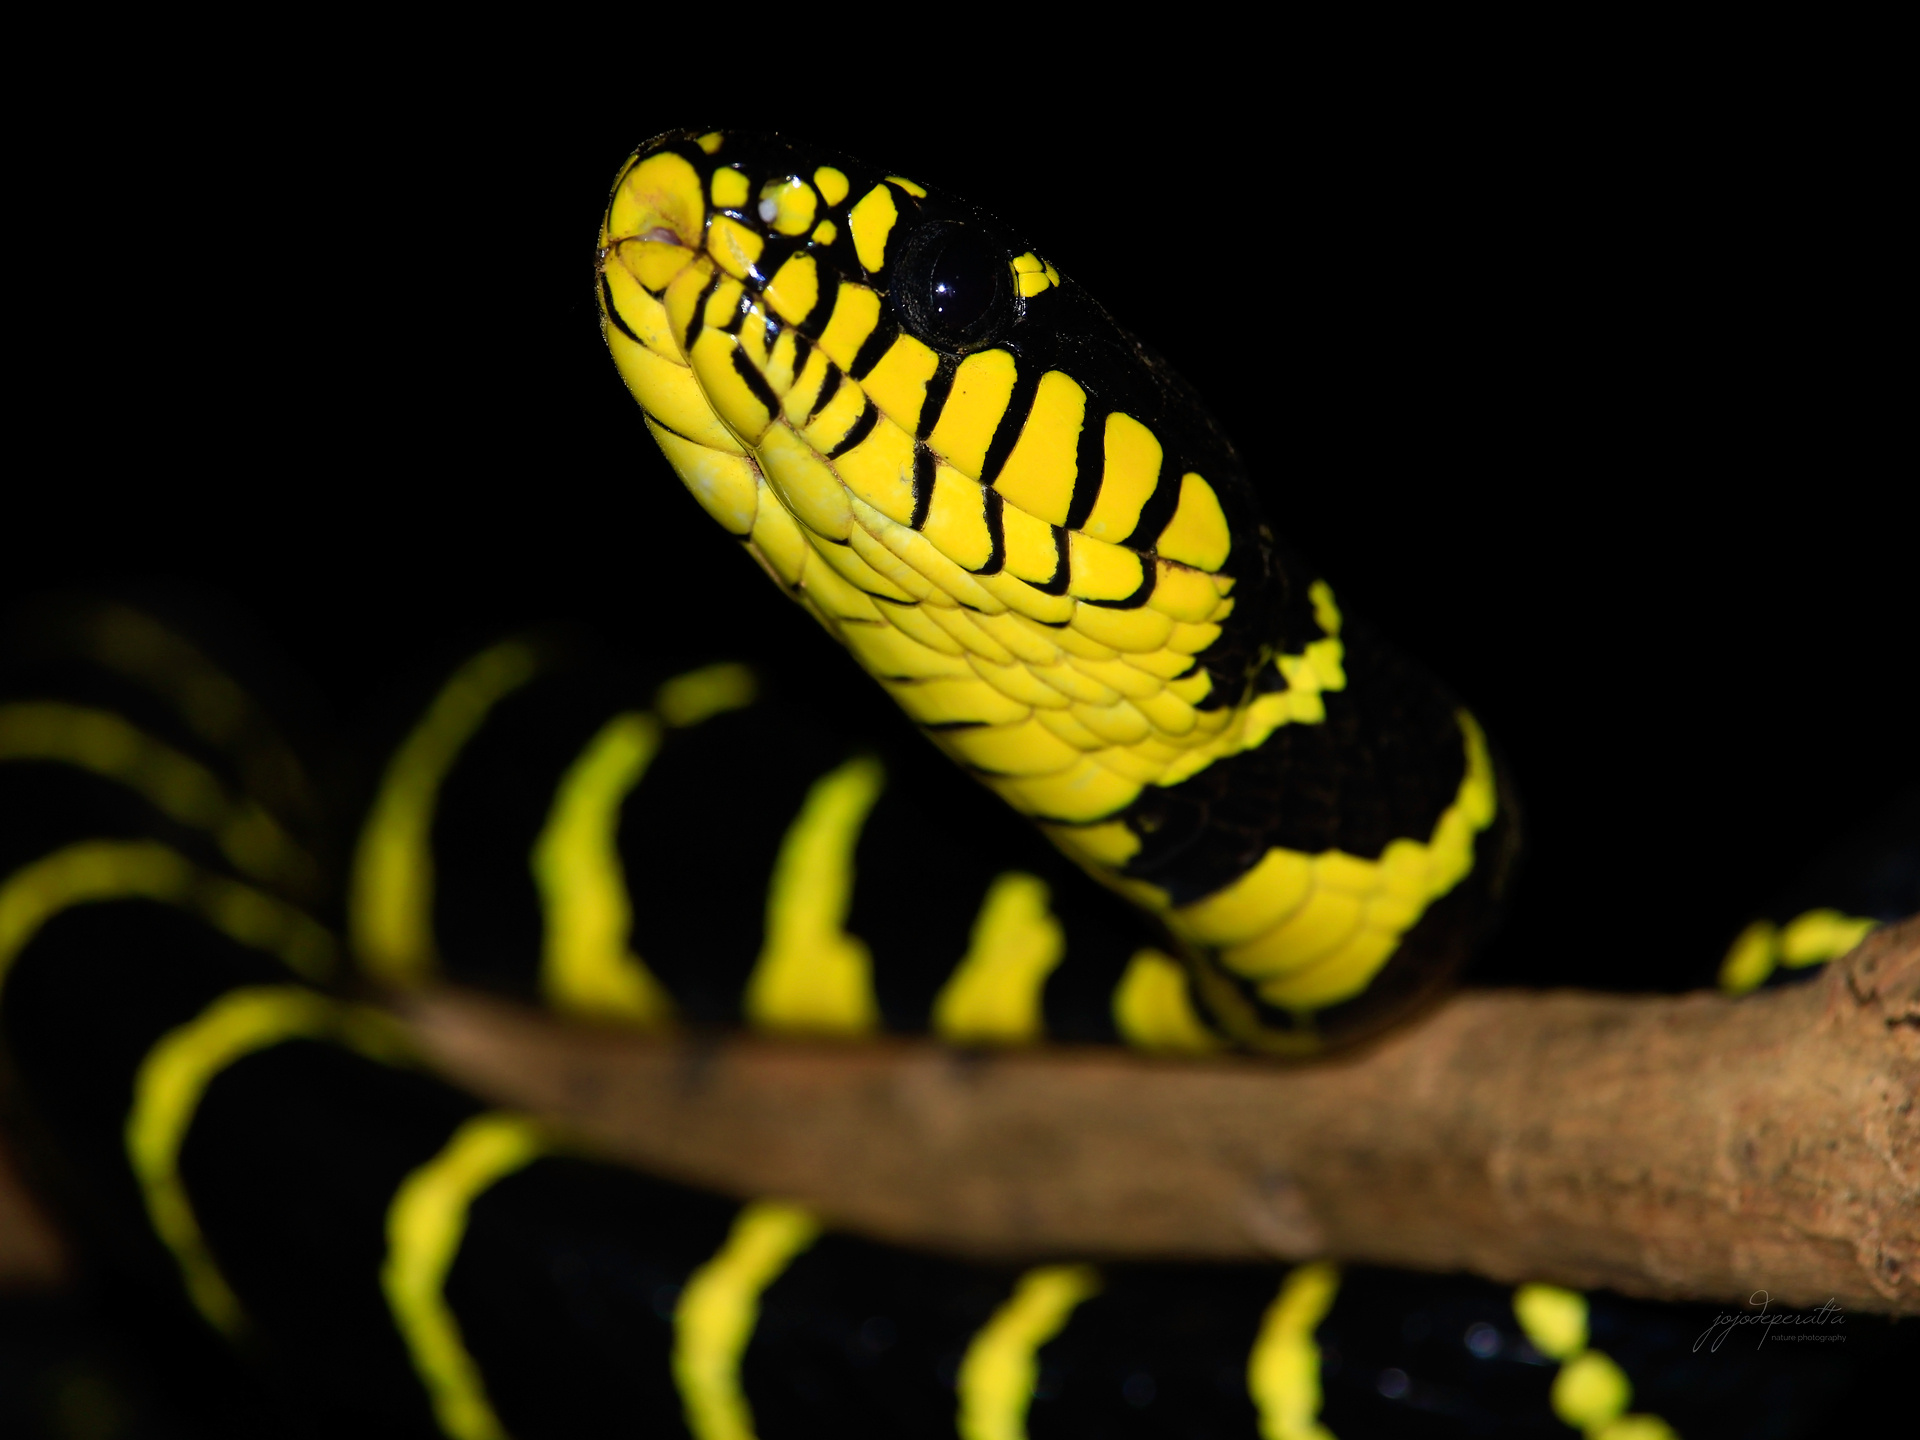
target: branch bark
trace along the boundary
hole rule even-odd
[[[534,1110],[602,1155],[725,1192],[799,1199],[844,1228],[893,1241],[1010,1259],[1051,1254],[1236,1259],[1317,1255],[1679,1299],[1739,1300],[1764,1287],[1777,1303],[1814,1305],[1831,1297],[1857,1310],[1920,1314],[1920,917],[1879,932],[1809,985],[1740,999],[1469,991],[1367,1053],[1310,1066],[1166,1063],[1103,1052],[1043,1051],[961,1054],[923,1043],[812,1047],[752,1039],[646,1038],[577,1026],[453,991],[410,1003],[414,1032],[445,1072],[495,1102]],[[58,1283],[67,1269],[58,1242],[0,1156],[0,1289]]]
[[[60,1236],[32,1196],[4,1144],[4,1135],[0,1135],[0,1294],[59,1288],[71,1279],[71,1261]]]
[[[491,1100],[541,1114],[599,1153],[736,1196],[776,1195],[807,1204],[839,1227],[887,1240],[985,1256],[1306,1257],[1314,1255],[1676,1299],[1739,1300],[1764,1287],[1776,1302],[1920,1314],[1920,917],[1880,931],[1810,984],[1739,999],[1486,991],[1461,993],[1419,1024],[1354,1057],[1286,1069],[1259,1062],[1171,1063],[1107,1052],[1048,1050],[961,1054],[928,1043],[800,1044],[749,1038],[647,1038],[571,1025],[468,995],[442,991],[406,1006],[415,1034],[446,1073]]]

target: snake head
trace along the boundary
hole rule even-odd
[[[790,590],[798,585],[778,537],[751,534],[765,498],[777,500],[831,563],[850,545],[890,583],[876,586],[852,563],[854,588],[895,601],[926,600],[925,587],[976,612],[1016,611],[1045,626],[1069,625],[1082,615],[1103,646],[1121,629],[1200,660],[1190,702],[1204,709],[1235,705],[1245,694],[1277,591],[1288,588],[1237,455],[1189,388],[1024,238],[983,209],[906,177],[775,135],[672,132],[643,145],[617,178],[600,236],[600,292],[609,347],[677,470],[716,518],[747,541]],[[713,454],[746,456],[754,474],[716,459]]]
[[[1169,782],[1262,739],[1245,724],[1257,677],[1271,662],[1279,599],[1292,592],[1237,456],[1191,390],[1022,236],[983,209],[910,178],[774,135],[679,131],[644,144],[617,177],[599,238],[603,334],[660,447],[695,497],[840,638],[940,744],[1030,816],[1075,825],[1121,810],[1145,783]]]

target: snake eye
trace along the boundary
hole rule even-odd
[[[943,224],[917,237],[904,260],[899,288],[910,323],[946,348],[972,348],[986,343],[1018,314],[1007,257],[1002,248],[978,230],[957,224]]]

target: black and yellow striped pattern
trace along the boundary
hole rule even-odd
[[[378,1011],[324,992],[342,947],[302,903],[224,872],[221,839],[246,809],[229,751],[124,718],[121,750],[227,800],[190,816],[130,764],[79,744],[23,746],[0,767],[16,847],[0,885],[0,1027],[12,1096],[36,1117],[32,1137],[87,1200],[78,1213],[102,1250],[182,1295],[203,1321],[261,1363],[289,1404],[329,1429],[484,1440],[644,1431],[714,1440],[846,1432],[1015,1440],[1177,1412],[1227,1435],[1289,1434],[1314,1408],[1312,1324],[1330,1291],[1319,1269],[1045,1265],[1022,1271],[917,1256],[822,1232],[809,1215],[774,1201],[740,1205],[578,1157],[524,1118],[491,1110],[417,1069],[400,1029]],[[486,650],[454,672],[395,750],[360,831],[348,920],[363,966],[393,984],[450,976],[538,998],[577,1014],[642,1026],[708,1020],[844,1034],[893,1023],[973,1043],[1026,1043],[1082,1015],[1087,1038],[1120,1038],[1116,991],[1145,983],[1125,925],[1100,927],[1111,902],[1037,845],[1032,854],[1085,899],[1061,901],[1041,874],[965,858],[871,754],[758,693],[751,671],[725,664],[651,683],[518,639]],[[732,757],[743,809],[701,841],[698,780]],[[634,846],[663,836],[702,884],[676,896],[643,887],[676,879]],[[735,953],[716,918],[736,890],[766,899]],[[864,921],[890,898],[922,927],[910,952]],[[300,823],[273,815],[287,850],[314,859]],[[704,947],[729,1004],[695,980],[695,947]],[[653,919],[678,899],[686,949]],[[86,839],[57,833],[54,817],[103,832]]]
[[[1460,958],[1498,883],[1512,829],[1480,727],[1425,675],[1353,632],[1329,587],[1291,557],[1263,524],[1238,457],[1185,386],[1057,270],[990,216],[910,180],[768,137],[717,133],[666,135],[640,150],[617,179],[601,235],[600,289],[608,345],[662,449],[700,503],[841,640],[938,744],[1095,873],[1165,919],[1202,973],[1212,1024],[1243,1045],[1294,1051],[1381,1019]],[[943,303],[972,289],[963,327],[943,317]]]
[[[438,977],[486,986],[572,1015],[651,1028],[679,1023],[834,1036],[927,1032],[967,1045],[1027,1044],[1049,1039],[1193,1052],[1215,1048],[1182,970],[1151,923],[1133,917],[1006,814],[939,769],[895,774],[873,749],[849,743],[808,707],[764,694],[752,669],[728,662],[646,684],[619,668],[516,639],[477,654],[451,676],[389,760],[356,850],[348,916],[356,951],[371,975],[399,987]]]

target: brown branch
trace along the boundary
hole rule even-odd
[[[847,1228],[899,1241],[1004,1257],[1050,1253],[1235,1258],[1320,1255],[1679,1298],[1739,1299],[1762,1287],[1779,1303],[1839,1302],[1861,1310],[1920,1313],[1920,917],[1881,932],[1811,985],[1738,1000],[1483,992],[1460,995],[1423,1023],[1354,1058],[1305,1067],[1164,1064],[1106,1053],[1058,1051],[962,1056],[930,1045],[806,1046],[750,1040],[653,1040],[562,1025],[536,1014],[448,992],[411,1006],[416,1033],[449,1074],[488,1097],[543,1113],[607,1155],[741,1196],[773,1193],[805,1201]],[[0,1152],[0,1289],[57,1282],[65,1268],[55,1235],[26,1199]]]
[[[1578,993],[1468,992],[1361,1056],[1292,1069],[1254,1063],[1172,1064],[1105,1052],[1051,1050],[962,1055],[922,1042],[832,1047],[752,1040],[647,1039],[571,1026],[466,995],[434,995],[409,1007],[416,1033],[446,1072],[483,1095],[548,1116],[606,1155],[735,1195],[782,1195],[871,1236],[975,1254],[1339,1258],[1677,1298],[1739,1300],[1764,1287],[1778,1304],[1840,1303],[1862,1310],[1920,1314],[1920,917],[1881,931],[1811,984],[1731,1001],[1717,996],[1627,997]]]
[[[58,1234],[28,1190],[0,1136],[0,1293],[57,1288],[70,1278],[69,1258]]]

